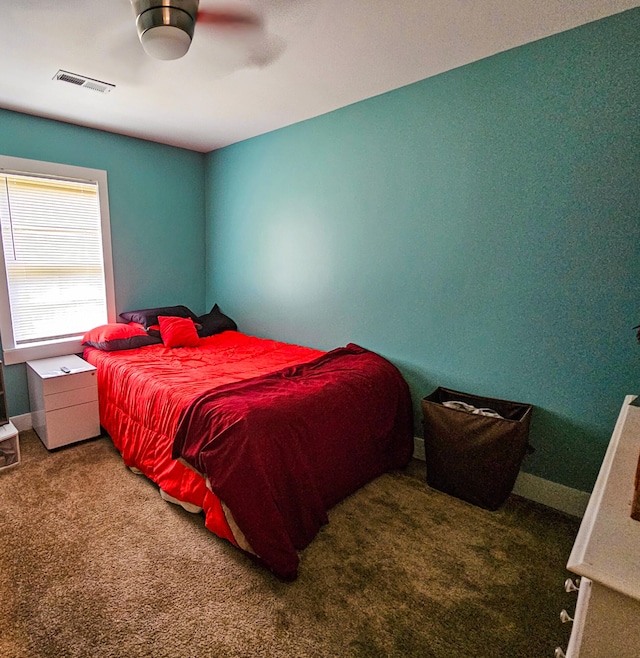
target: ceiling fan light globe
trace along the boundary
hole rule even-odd
[[[190,35],[180,28],[172,25],[160,25],[146,30],[140,36],[141,43],[146,53],[151,57],[162,60],[173,60],[183,57],[188,51],[191,43],[191,39]]]

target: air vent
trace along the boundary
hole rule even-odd
[[[77,74],[61,70],[59,70],[56,74],[53,79],[89,89],[103,93],[107,93],[116,88],[115,85],[90,78]]]

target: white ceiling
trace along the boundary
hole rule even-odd
[[[190,51],[179,61],[157,61],[147,57],[137,39],[134,15],[129,0],[0,0],[1,13],[0,28],[0,107],[200,151],[208,151],[324,113],[503,51],[640,5],[640,0],[252,0],[264,16],[266,32],[258,37],[229,36],[198,24]],[[53,80],[58,68],[117,85],[111,93],[104,94]],[[200,0],[202,9],[221,5],[220,0]],[[275,59],[267,65],[254,63],[266,56]],[[225,0],[221,6],[227,6],[250,0]]]

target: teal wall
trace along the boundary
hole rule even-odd
[[[640,282],[640,10],[632,10],[492,57],[314,119],[225,148],[207,156],[207,304],[216,301],[247,332],[327,349],[353,341],[387,356],[401,368],[413,388],[416,410],[416,432],[420,433],[420,399],[438,385],[535,404],[531,441],[537,451],[525,460],[523,470],[584,491],[592,487],[624,395],[640,392],[640,351],[632,327],[640,322],[639,286]]]
[[[111,229],[117,313],[128,309],[171,304],[186,304],[197,312],[204,312],[205,290],[204,212],[205,204],[204,174],[205,156],[194,152],[12,112],[0,109],[0,154],[11,156],[69,164],[106,170],[108,176]],[[9,412],[12,417],[29,411],[25,365],[5,366],[5,374]]]

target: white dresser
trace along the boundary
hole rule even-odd
[[[566,654],[567,658],[640,658],[640,522],[631,518],[635,475],[640,455],[640,407],[631,405],[637,396],[626,396],[595,486],[567,565],[568,569],[581,577],[571,637]]]
[[[49,449],[56,448],[99,435],[100,431],[96,368],[82,359],[73,355],[27,362],[27,374],[33,427],[45,446]]]

